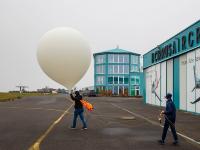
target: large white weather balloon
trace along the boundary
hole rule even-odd
[[[91,56],[90,47],[87,40],[84,37],[80,32],[74,29],[66,27],[60,27],[49,31],[43,35],[44,36],[40,39],[37,54],[37,58],[40,65],[43,71],[52,79],[66,87],[67,89],[71,90],[76,83],[81,79],[86,72],[89,67],[91,60]]]

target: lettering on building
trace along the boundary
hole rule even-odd
[[[157,45],[157,50],[151,54],[151,62],[154,63],[155,63],[169,57],[176,55],[176,54],[187,50],[188,49],[193,48],[196,42],[196,46],[198,44],[200,44],[200,27],[198,27],[193,31],[188,32],[186,35],[183,35],[177,38],[178,37],[174,38],[174,40],[173,41],[166,45],[163,45],[161,48],[160,44],[158,47]]]

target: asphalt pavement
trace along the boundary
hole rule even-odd
[[[141,150],[163,150],[161,149],[173,150],[177,149],[184,150],[194,150],[199,149],[199,144],[195,142],[199,139],[198,135],[199,131],[197,125],[191,129],[188,127],[184,128],[185,125],[181,125],[181,121],[177,124],[182,134],[195,140],[196,141],[192,142],[181,136],[179,136],[180,144],[177,146],[172,145],[173,139],[171,134],[169,131],[165,145],[158,145],[157,140],[161,138],[162,129],[157,120],[155,115],[161,108],[150,106],[143,104],[142,99],[126,98],[112,98],[108,97],[86,98],[88,100],[94,105],[95,110],[89,113],[86,109],[84,113],[88,126],[88,130],[81,130],[82,125],[79,119],[78,122],[76,130],[70,130],[73,114],[73,108],[72,103],[69,98],[63,95],[58,95],[55,96],[28,97],[11,102],[6,102],[0,103],[0,150],[32,150],[30,149],[41,150],[134,150],[132,149]],[[200,117],[189,114],[184,114],[186,117],[193,116],[200,122]],[[182,112],[180,112],[180,116],[182,116]],[[190,122],[190,126],[192,126],[191,121]]]

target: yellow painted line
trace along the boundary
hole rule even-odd
[[[66,110],[57,109],[49,108],[35,107],[0,107],[1,108],[15,109],[19,109],[32,110],[43,110],[54,111],[63,112]]]
[[[165,126],[160,125],[160,124],[145,117],[136,113],[132,112],[127,109],[121,107],[115,104],[111,104],[114,106],[131,114],[132,114],[132,115],[147,121],[148,122],[154,125],[155,125],[159,126],[163,128]],[[193,139],[181,133],[178,132],[176,133],[187,141],[192,144],[195,144],[196,146],[200,147],[200,142]]]
[[[40,150],[40,146],[41,142],[45,139],[45,136],[46,138],[48,134],[52,131],[56,124],[58,124],[62,119],[68,112],[71,108],[72,108],[73,104],[58,118],[55,122],[54,120],[53,124],[51,124],[49,128],[46,130],[44,134],[39,137],[36,141],[28,150]]]

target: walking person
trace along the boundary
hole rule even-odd
[[[162,139],[158,141],[159,143],[163,145],[165,144],[165,140],[169,126],[170,126],[172,134],[173,134],[174,141],[173,144],[176,145],[178,144],[178,139],[175,127],[176,115],[176,108],[174,102],[172,100],[172,94],[170,93],[168,93],[165,98],[166,98],[167,102],[166,100],[166,107],[165,111],[162,111],[161,114],[165,115],[165,121],[162,135]]]
[[[80,100],[82,100],[82,96],[80,95],[79,91],[75,91],[75,98],[71,92],[70,96],[73,101],[75,101],[74,110],[73,125],[72,123],[71,129],[75,129],[76,127],[76,123],[78,115],[79,116],[81,120],[83,125],[82,129],[86,130],[87,128],[87,127],[84,117],[83,113],[84,111],[83,106]]]

